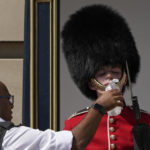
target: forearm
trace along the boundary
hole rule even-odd
[[[117,106],[123,106],[123,97],[121,92],[117,90],[110,90],[112,91],[107,91],[101,92],[100,96],[99,96],[95,102],[94,106],[97,106],[95,107],[90,109],[88,113],[84,119],[74,128],[72,130],[72,134],[73,132],[74,138],[73,143],[72,150],[83,150],[93,137],[96,131],[103,114]],[[118,100],[120,100],[119,102],[118,104]]]
[[[72,129],[73,137],[74,135],[72,150],[83,150],[89,142],[90,142],[94,135],[101,119],[102,118],[102,114],[98,111],[92,108],[91,108],[88,113],[86,117],[75,127]]]

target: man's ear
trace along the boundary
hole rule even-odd
[[[88,84],[88,87],[92,90],[96,91],[96,89],[91,83],[90,81]]]

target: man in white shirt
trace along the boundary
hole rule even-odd
[[[94,102],[93,106],[89,109],[89,111],[87,115],[77,126],[72,129],[72,131],[62,131],[56,132],[50,129],[44,130],[46,131],[41,131],[37,129],[33,129],[28,127],[22,126],[15,127],[15,126],[8,130],[6,132],[3,138],[3,141],[1,147],[2,150],[83,150],[93,137],[101,118],[105,112],[111,109],[117,105],[118,106],[123,106],[123,99],[122,95],[120,91],[112,90],[112,92],[108,92],[108,95],[103,95],[98,99]],[[0,82],[0,124],[4,123],[7,121],[11,121],[12,117],[12,112],[14,100],[13,96],[9,94],[9,92],[7,88],[4,83]],[[120,100],[118,104],[118,99]],[[115,93],[115,95],[112,94]]]

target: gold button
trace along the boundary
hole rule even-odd
[[[114,123],[114,118],[110,118],[110,123]]]
[[[115,140],[116,138],[116,136],[112,134],[111,137],[110,135],[111,140]]]
[[[114,133],[115,129],[114,127],[110,127],[109,129],[112,133],[113,131]]]
[[[117,147],[116,146],[113,142],[110,146],[112,150],[113,150]]]

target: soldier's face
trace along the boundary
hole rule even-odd
[[[116,79],[120,80],[122,76],[122,68],[119,66],[111,67],[113,66],[105,66],[97,72],[95,76],[96,80],[105,86],[107,86],[109,84],[110,80],[115,79]]]

